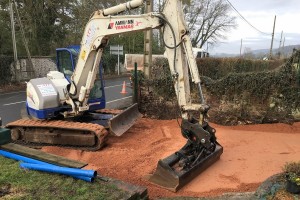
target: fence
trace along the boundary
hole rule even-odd
[[[30,60],[24,58],[20,58],[17,63],[14,63],[14,61],[13,57],[5,56],[0,56],[0,85],[3,85],[15,82],[27,81],[33,78],[36,78],[45,77],[49,71],[54,70],[56,70],[56,65],[54,59],[51,57],[33,57],[32,60],[32,64],[28,61]]]

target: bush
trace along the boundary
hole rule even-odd
[[[296,183],[296,185],[300,186],[300,161],[298,162],[290,162],[286,163],[283,170],[286,174],[287,179],[292,182]]]
[[[222,78],[226,76],[231,73],[237,73],[258,72],[272,70],[278,67],[284,63],[284,60],[272,60],[268,61],[258,60],[254,60],[239,58],[202,58],[196,60],[199,71],[202,76],[206,76],[209,77],[214,80]]]
[[[284,60],[274,60],[270,61],[256,60],[249,60],[238,58],[206,58],[198,59],[197,63],[202,82],[203,92],[207,103],[212,106],[210,114],[212,121],[220,124],[227,125],[257,123],[270,123],[279,122],[290,123],[296,120],[300,104],[300,68],[295,66],[295,58],[300,57],[300,51],[297,51],[283,64]],[[150,113],[148,108],[161,108],[155,110],[160,110],[167,113],[170,119],[173,112],[173,117],[178,115],[180,108],[176,110],[177,104],[173,81],[168,64],[167,59],[161,58],[153,63],[150,80],[146,80],[144,85],[147,91],[142,101],[147,103],[144,109],[145,113]],[[191,97],[193,103],[199,103],[198,91],[196,86],[190,79]],[[171,110],[173,107],[176,112],[164,111],[164,108]]]
[[[296,162],[289,162],[284,165],[283,170],[285,173],[294,173],[299,176],[300,176],[300,161]]]

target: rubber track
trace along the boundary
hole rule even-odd
[[[96,142],[96,145],[92,147],[88,146],[80,146],[60,145],[56,145],[54,146],[59,146],[70,147],[85,150],[91,151],[95,151],[98,150],[104,146],[106,141],[107,141],[108,132],[103,126],[96,124],[67,121],[57,120],[43,120],[25,119],[21,119],[10,123],[6,125],[6,127],[12,129],[17,128],[21,128],[26,127],[27,129],[31,127],[34,128],[36,127],[41,128],[45,128],[46,131],[50,128],[60,129],[65,130],[82,130],[83,134],[86,134],[86,132],[90,132],[90,133],[95,135],[98,139]],[[20,144],[20,141],[16,142]]]
[[[102,113],[109,114],[117,115],[123,112],[123,110],[113,109],[108,109],[104,108],[106,109],[102,109],[94,111],[94,112],[98,113]]]

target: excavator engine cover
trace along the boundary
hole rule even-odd
[[[218,160],[223,152],[223,148],[216,140],[215,133],[215,129],[211,128],[207,123],[203,126],[196,122],[183,121],[181,126],[182,130],[182,134],[188,139],[186,144],[178,151],[167,157],[163,159],[158,162],[156,170],[153,175],[150,176],[149,181],[159,186],[175,192],[177,191],[199,174]],[[204,141],[208,135],[210,136],[209,141]]]

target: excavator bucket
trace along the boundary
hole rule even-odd
[[[220,157],[223,151],[223,147],[217,144],[213,152],[212,152],[203,158],[199,160],[196,164],[192,166],[187,168],[183,168],[179,167],[180,157],[177,152],[163,159],[158,162],[156,170],[154,174],[150,176],[149,181],[156,185],[175,192],[177,191],[203,171],[217,161]],[[188,145],[186,145],[180,150],[182,150]]]
[[[116,136],[120,136],[124,133],[136,122],[138,118],[142,117],[142,115],[138,110],[138,104],[136,103],[134,104],[123,111],[109,120],[108,124],[109,126],[110,133]]]

